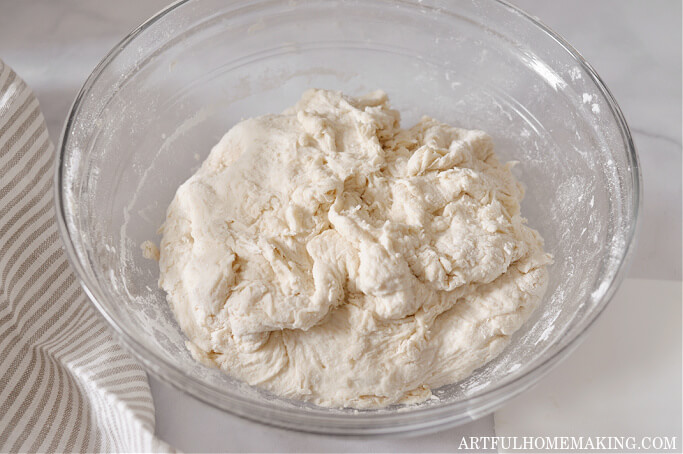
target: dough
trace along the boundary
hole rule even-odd
[[[197,172],[180,187],[167,212],[160,252],[160,284],[197,360],[220,368],[236,378],[286,398],[305,400],[322,406],[368,408],[423,401],[431,396],[431,389],[463,379],[497,355],[538,304],[547,285],[546,265],[552,260],[543,250],[542,239],[519,214],[523,190],[510,171],[511,164],[501,164],[494,154],[492,140],[485,132],[459,129],[426,117],[409,130],[400,129],[398,112],[389,108],[386,94],[380,91],[355,99],[334,91],[308,90],[296,105],[282,113],[245,120],[234,126],[213,149]]]
[[[152,241],[147,240],[140,245],[143,256],[147,259],[159,261],[160,257],[160,252],[156,245]]]

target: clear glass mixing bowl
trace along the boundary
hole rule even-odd
[[[209,404],[238,415],[269,424],[311,432],[360,435],[434,430],[463,423],[488,413],[538,380],[547,370],[564,358],[606,305],[621,280],[633,242],[640,197],[638,161],[628,127],[612,95],[587,62],[557,34],[507,3],[492,0],[354,1],[189,0],[177,2],[139,27],[110,52],[88,79],[74,103],[62,136],[56,172],[56,203],[62,236],[73,266],[92,301],[120,337],[152,373]],[[545,238],[547,250],[554,255],[547,297],[502,355],[466,380],[434,391],[440,399],[412,407],[373,411],[333,410],[281,399],[239,383],[194,361],[184,346],[184,339],[157,284],[158,263],[143,258],[139,244],[148,239],[158,242],[157,231],[177,187],[192,174],[223,134],[241,118],[282,111],[310,87],[338,89],[354,96],[378,88],[384,89],[408,126],[424,114],[462,127],[483,129],[492,135],[502,159],[520,161],[515,170],[528,189],[522,211]]]

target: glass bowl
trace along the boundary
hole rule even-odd
[[[67,253],[89,297],[120,338],[150,372],[186,392],[225,411],[268,424],[316,433],[365,435],[432,431],[466,422],[487,414],[532,384],[570,352],[616,291],[632,248],[640,198],[640,177],[636,152],[626,123],[612,95],[588,63],[557,34],[511,5],[496,0],[352,1],[186,0],[175,3],[136,29],[109,53],[90,76],[77,96],[64,128],[56,170],[56,199],[59,224]],[[414,406],[365,411],[320,408],[306,403],[285,400],[242,384],[193,360],[161,290],[157,289],[158,263],[143,258],[140,245],[145,240],[159,241],[157,232],[177,187],[189,177],[226,131],[243,118],[281,111],[294,103],[308,87],[338,89],[355,96],[378,88],[385,89],[407,127],[424,114],[461,127],[483,129],[492,135],[501,159],[521,162],[514,170],[527,189],[522,211],[545,238],[547,251],[554,255],[547,296],[502,354],[464,381],[434,390],[439,399]]]

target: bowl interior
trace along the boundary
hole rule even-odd
[[[66,230],[76,267],[92,298],[124,339],[154,372],[223,408],[235,410],[235,400],[283,407],[297,414],[324,412],[305,404],[284,401],[249,388],[195,362],[184,347],[184,339],[157,284],[158,264],[142,257],[140,244],[146,240],[160,241],[157,232],[177,187],[196,170],[211,148],[228,129],[243,118],[281,111],[292,105],[308,87],[338,89],[355,96],[380,87],[387,92],[405,128],[425,114],[460,127],[482,129],[492,135],[501,159],[519,161],[514,170],[527,189],[522,211],[532,226],[540,231],[555,259],[545,300],[502,355],[464,381],[435,391],[441,399],[416,408],[449,406],[464,420],[490,408],[474,398],[516,380],[554,356],[582,331],[600,309],[618,273],[631,239],[637,196],[637,168],[617,109],[589,69],[550,35],[509,6],[496,2],[353,2],[296,2],[193,0],[176,5],[135,32],[98,67],[75,104],[64,134],[58,182]],[[323,410],[327,414],[346,414],[349,410]]]

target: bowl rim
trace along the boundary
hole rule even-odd
[[[589,76],[605,100],[620,132],[629,166],[632,186],[630,205],[632,215],[614,274],[602,280],[608,286],[593,310],[586,318],[577,333],[549,357],[531,367],[523,374],[510,380],[505,380],[462,401],[449,403],[438,407],[417,408],[408,412],[393,412],[344,414],[319,412],[315,414],[285,407],[274,407],[231,392],[229,396],[214,387],[186,375],[174,365],[139,342],[115,322],[105,305],[101,304],[91,287],[87,274],[76,252],[76,247],[68,226],[62,186],[68,138],[83,100],[106,67],[140,34],[172,11],[195,0],[177,0],[151,17],[132,31],[109,51],[93,70],[79,91],[71,106],[62,131],[55,159],[53,189],[57,224],[68,260],[88,298],[111,327],[114,335],[152,374],[180,391],[216,408],[259,423],[303,432],[334,435],[371,436],[399,433],[429,433],[464,423],[488,414],[510,399],[533,385],[571,353],[584,338],[588,330],[602,313],[623,280],[636,244],[635,239],[639,229],[642,200],[642,178],[637,151],[627,122],[615,98],[595,70],[576,49],[561,36],[537,18],[505,0],[489,0],[520,17],[552,39],[572,57]],[[393,2],[409,6],[420,4],[414,0],[397,0]],[[418,414],[431,416],[427,421],[415,421]],[[273,3],[273,0],[255,0],[252,4]],[[223,404],[222,399],[229,399],[231,406]],[[377,0],[385,3],[391,0]],[[376,426],[367,427],[370,422]]]

